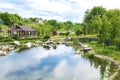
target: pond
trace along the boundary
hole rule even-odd
[[[37,47],[25,50],[19,52],[13,51],[9,52],[9,55],[2,57],[0,57],[0,80],[107,80],[109,76],[114,71],[115,67],[112,63],[96,58],[88,58],[81,55],[79,55],[75,54],[75,50],[71,47],[70,47],[63,45],[58,45],[56,49],[50,48],[51,49],[46,49],[42,47]]]

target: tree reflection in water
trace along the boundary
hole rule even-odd
[[[108,80],[109,77],[116,71],[117,71],[117,66],[113,63],[109,61],[98,58],[95,57],[90,55],[83,55],[81,56],[87,59],[89,59],[91,66],[92,66],[97,69],[98,67],[100,70],[101,79],[99,80]],[[117,80],[118,80],[118,79],[117,78]]]

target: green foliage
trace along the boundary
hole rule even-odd
[[[79,44],[79,39],[75,38],[74,40],[73,38],[72,44],[75,50],[82,48],[81,47]]]
[[[1,41],[6,42],[13,41],[13,39],[9,37],[5,38]]]
[[[18,40],[21,38],[16,34],[15,33],[12,37],[13,39]]]
[[[37,20],[39,18],[32,18],[34,17],[27,18],[23,18],[17,14],[13,14],[6,12],[1,12],[0,15],[0,21],[3,21],[5,25],[6,25],[10,27],[14,27],[16,25],[24,25],[29,26],[37,30],[38,32],[38,37],[43,37],[47,35],[52,35],[50,34],[54,31],[58,32],[59,31],[63,31],[63,32],[67,31],[68,32],[62,35],[69,35],[70,30],[71,31],[73,32],[77,29],[81,29],[81,25],[78,24],[80,23],[76,24],[72,23],[71,21],[61,22],[56,22],[58,21],[53,19],[49,20],[44,20],[43,23],[38,23]],[[8,31],[8,29],[4,30],[7,31]]]
[[[115,59],[120,60],[120,53],[117,49],[116,51],[116,46],[115,45],[105,46],[101,44],[97,43],[99,42],[93,41],[91,42],[90,42],[87,44],[93,48],[94,51],[95,49],[95,53],[98,54],[105,55],[111,57]]]
[[[83,33],[82,32],[81,30],[80,30],[76,30],[75,34],[78,36]]]
[[[0,36],[0,40],[3,39],[5,38],[2,36]]]
[[[70,34],[70,32],[63,32],[65,33],[61,32],[60,35],[66,35],[66,36]]]
[[[101,17],[102,22],[101,20],[101,25],[98,31],[99,31],[98,36],[101,43],[102,43],[106,40],[110,38],[110,33],[109,35],[110,31],[110,24],[108,19],[105,15],[102,19]]]
[[[5,34],[8,30],[9,29],[8,26],[2,25],[0,25],[1,32],[5,32]]]
[[[44,39],[48,40],[48,39],[51,37],[47,35],[43,37],[45,38]]]
[[[14,41],[11,39],[13,38],[7,37],[0,36],[0,42],[7,42]]]
[[[6,12],[4,13],[0,13],[0,17],[2,21],[3,21],[5,25],[12,26],[16,23],[18,23],[22,22],[22,20],[21,16],[20,16],[17,14],[11,14]]]
[[[97,6],[93,7],[91,10],[87,10],[85,13],[84,22],[90,23],[92,19],[94,19],[95,16],[98,16],[103,17],[104,14],[106,14],[106,9],[101,6]]]
[[[119,43],[117,39],[120,37],[120,11],[119,9],[115,9],[107,10],[104,8],[100,6],[101,7],[95,7],[90,10],[87,10],[85,16],[83,23],[84,28],[83,29],[84,34],[97,34],[98,39],[99,37],[99,42],[101,43],[105,43],[106,46],[106,41],[107,41],[111,42],[108,44],[114,45],[116,45],[116,47],[120,46],[115,44],[118,44]]]
[[[119,9],[115,9],[107,10],[101,6],[96,6],[91,9],[86,11],[85,14],[84,18],[83,23],[74,23],[70,21],[63,22],[59,22],[56,20],[44,20],[43,23],[40,23],[36,22],[36,19],[38,18],[28,18],[24,19],[20,16],[17,14],[13,14],[5,12],[3,13],[2,11],[0,14],[0,20],[4,22],[4,24],[10,26],[14,26],[15,24],[19,24],[29,26],[36,29],[38,32],[38,37],[43,37],[47,35],[49,36],[54,32],[55,34],[55,30],[57,32],[61,32],[60,35],[64,35],[68,36],[70,33],[68,32],[75,32],[76,35],[79,35],[83,33],[86,34],[91,34],[89,35],[97,34],[98,39],[99,37],[99,42],[102,44],[106,43],[107,40],[109,40],[111,45],[115,45],[118,47],[119,46],[115,44],[118,44],[119,43],[117,39],[120,35],[120,11]],[[3,32],[7,33],[8,29],[4,26],[0,27],[0,28]],[[61,33],[64,32],[66,33]],[[15,38],[16,40],[16,37]]]
[[[117,50],[120,50],[120,38],[116,38],[115,40],[115,44],[117,48]]]
[[[58,25],[57,21],[52,19],[53,20],[46,20],[45,23],[47,25],[49,25],[53,27],[53,30],[57,30],[58,29]]]
[[[83,25],[79,23],[77,23],[73,24],[73,26],[71,28],[72,31],[81,30],[82,32],[83,28]]]
[[[73,23],[71,21],[66,21],[64,24],[66,25],[66,29],[67,31],[72,28],[70,27],[73,27]]]
[[[88,57],[89,58],[91,59],[94,58],[94,54],[89,54]]]
[[[94,7],[91,10],[88,10],[85,12],[85,17],[84,18],[83,24],[84,24],[84,32],[85,34],[92,34],[95,33],[96,31],[98,31],[99,28],[98,28],[99,26],[98,25],[100,25],[100,21],[98,22],[98,21],[96,21],[96,19],[98,20],[103,17],[106,14],[106,9],[100,6],[97,7]],[[99,24],[97,25],[97,24]]]

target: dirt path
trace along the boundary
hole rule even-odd
[[[109,80],[113,80],[118,74],[118,73],[120,70],[120,61],[115,60],[112,58],[107,56],[96,54],[94,54],[94,56],[102,59],[107,60],[114,63],[114,64],[118,66],[118,67],[117,71],[112,74],[109,78]]]

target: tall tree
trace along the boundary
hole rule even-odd
[[[45,23],[47,25],[53,26],[53,29],[56,30],[58,29],[58,24],[57,20],[52,20],[54,19],[50,20],[46,20]]]
[[[93,20],[98,17],[102,18],[106,13],[106,9],[101,6],[97,6],[99,7],[94,7],[90,10],[88,10],[85,12],[84,21],[83,21],[85,29],[88,31],[86,32],[85,30],[86,34],[94,34],[95,33],[95,29],[98,29],[96,27],[98,26],[93,26],[92,23]]]
[[[112,9],[114,10],[108,10],[107,14],[108,18],[111,23],[110,34],[110,38],[113,44],[115,44],[115,42],[116,38],[120,38],[120,10],[116,9]]]
[[[0,13],[0,17],[2,21],[3,21],[5,25],[12,26],[14,24],[12,23],[17,23],[22,22],[22,17],[17,14],[13,14],[6,12],[4,13]]]
[[[74,24],[70,21],[67,21],[65,22],[67,33],[70,28],[71,30],[71,28],[73,25]]]

